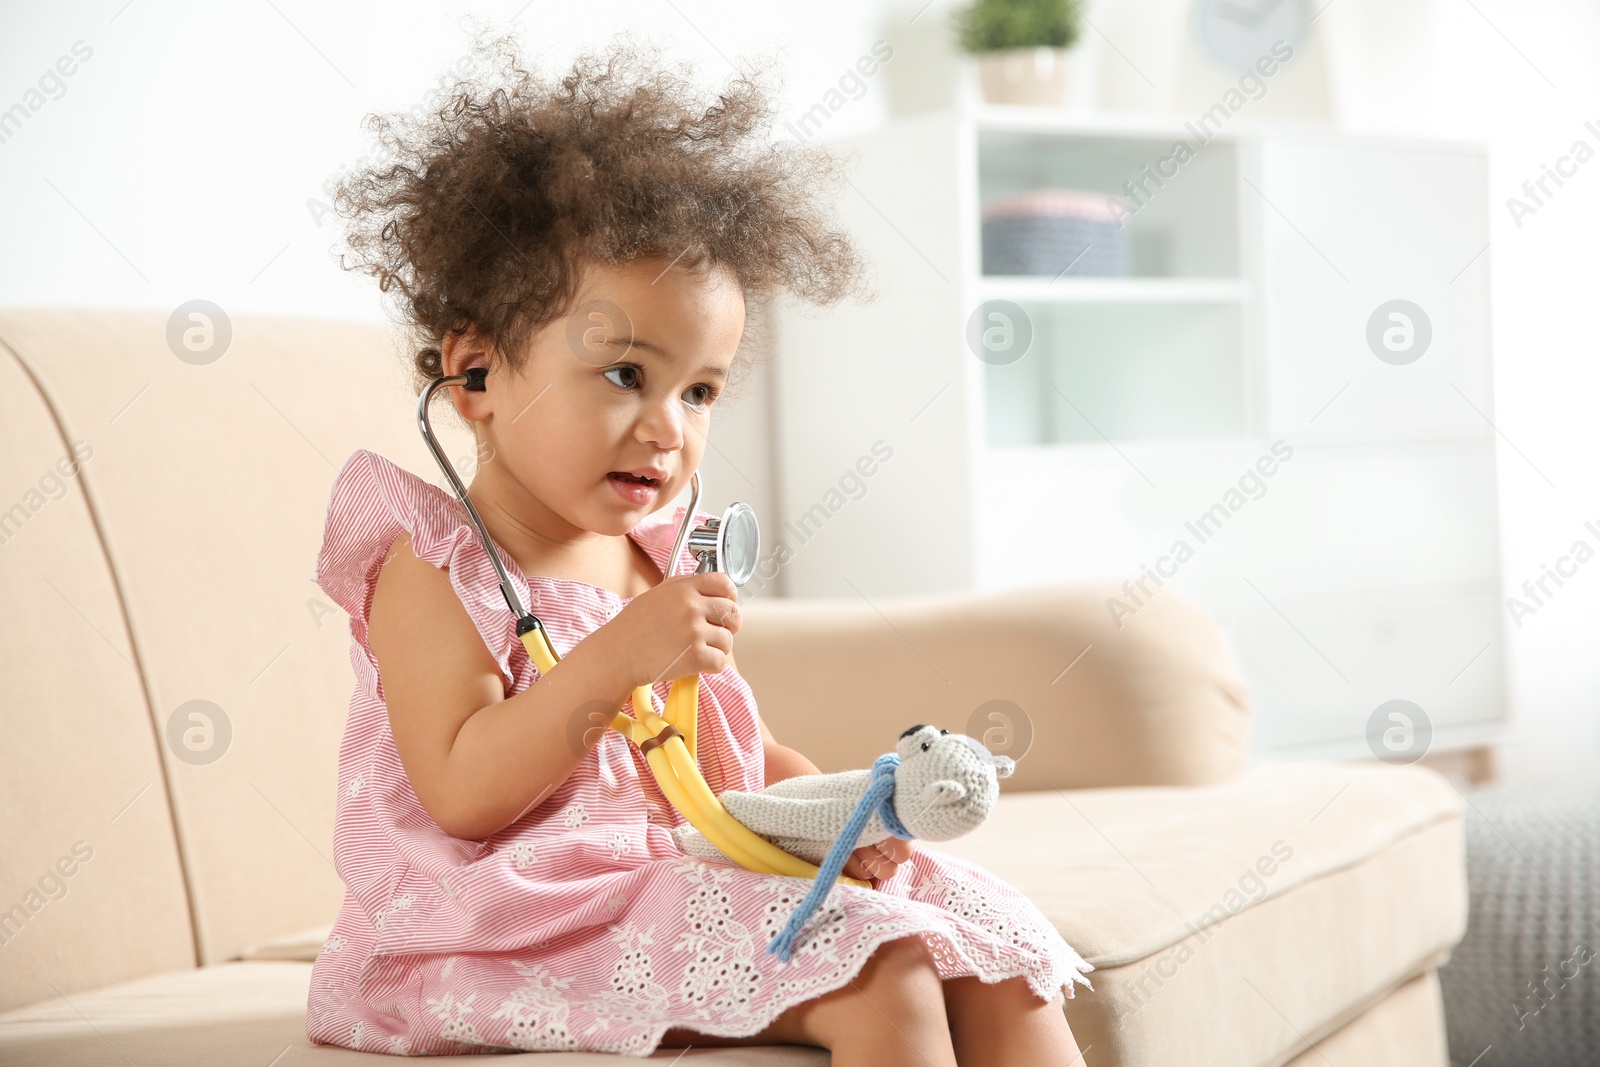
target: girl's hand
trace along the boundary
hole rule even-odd
[[[913,851],[913,842],[891,837],[877,843],[861,847],[853,851],[842,869],[842,873],[851,877],[882,883],[894,876],[900,864],[909,859]]]
[[[732,650],[733,636],[742,625],[736,587],[728,574],[717,572],[674,576],[632,599],[613,619],[599,628],[624,668],[630,688],[702,673],[720,673],[726,666]]]

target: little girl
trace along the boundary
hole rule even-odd
[[[716,402],[742,367],[748,321],[778,292],[825,304],[857,289],[860,256],[816,204],[836,164],[816,149],[769,141],[770,99],[749,76],[736,77],[709,108],[692,105],[692,84],[621,47],[582,59],[555,85],[519,67],[512,39],[496,42],[491,84],[456,83],[453,98],[426,117],[373,119],[392,158],[339,186],[355,265],[392,289],[421,341],[415,383],[485,367],[484,391],[447,390],[479,445],[469,493],[525,606],[544,622],[562,665],[542,679],[520,643],[491,561],[460,504],[446,491],[366,449],[350,455],[332,486],[317,569],[319,585],[350,614],[356,685],[340,754],[334,855],[348,895],[313,969],[306,1027],[313,1042],[407,1055],[447,1055],[500,1049],[604,1051],[642,1057],[662,1047],[797,1043],[830,1049],[833,1064],[1063,1065],[1079,1058],[1060,1005],[1090,968],[1021,893],[974,865],[897,839],[855,850],[845,871],[873,888],[837,883],[784,962],[765,951],[811,883],[684,855],[669,831],[685,820],[664,798],[635,744],[608,725],[636,686],[652,684],[662,707],[672,679],[700,673],[698,760],[712,791],[753,790],[818,768],[774,739],[731,655],[742,620],[735,585],[722,573],[697,574],[687,548],[675,577],[663,580],[684,507],[666,509],[701,463]]]

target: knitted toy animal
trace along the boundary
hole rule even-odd
[[[976,739],[921,723],[903,732],[894,751],[879,757],[871,769],[788,778],[753,794],[730,790],[718,795],[723,806],[735,819],[788,852],[820,865],[813,887],[767,950],[787,962],[791,958],[794,939],[826,896],[853,850],[894,836],[901,839],[950,840],[972,831],[987,818],[999,793],[998,779],[1011,775],[1015,764],[1009,757],[993,755]],[[675,841],[686,854],[707,858],[727,858],[691,826],[685,824],[672,830]]]

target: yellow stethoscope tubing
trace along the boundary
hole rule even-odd
[[[816,879],[817,866],[782,849],[746,828],[728,813],[705,780],[691,748],[698,708],[698,674],[674,680],[670,688],[664,716],[655,712],[651,686],[639,686],[632,695],[634,717],[618,711],[610,726],[638,744],[657,736],[670,724],[680,731],[646,753],[646,761],[664,796],[716,849],[741,866],[755,872]],[[522,634],[523,645],[543,676],[560,662],[541,625]],[[841,875],[839,881],[869,889],[867,881]]]

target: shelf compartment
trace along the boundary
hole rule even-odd
[[[1078,135],[981,126],[976,130],[979,206],[1001,197],[1047,188],[1076,189],[1117,197],[1129,203],[1131,212],[1123,221],[1128,229],[1131,277],[1237,278],[1241,272],[1238,199],[1239,157],[1236,143],[1219,138],[1198,148],[1180,162],[1176,138],[1159,136]]]
[[[1248,382],[1241,306],[1226,301],[1162,304],[1135,302],[1019,304],[1028,315],[1034,338],[1026,355],[1013,364],[982,366],[986,442],[991,448],[1063,443],[1181,440],[1222,440],[1245,437],[1249,432]]]

